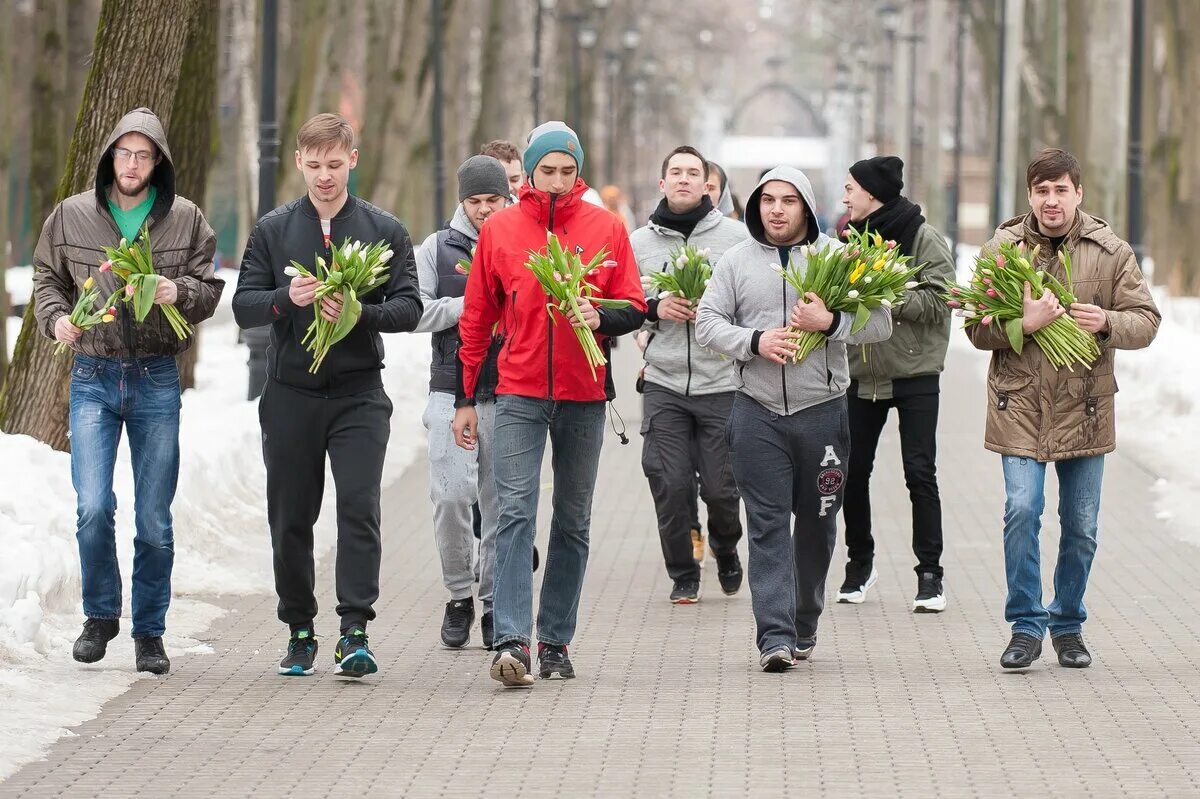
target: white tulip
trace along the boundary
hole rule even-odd
[[[683,268],[687,263],[687,259],[685,255],[681,255],[676,258],[675,263],[676,267]]]
[[[326,261],[319,255],[316,260],[318,266],[323,269],[327,267]]]
[[[856,290],[850,290],[847,295],[851,299],[857,298],[859,296],[859,292]]]
[[[673,292],[669,291],[663,291],[658,295],[658,299],[661,300],[674,296]]]
[[[893,304],[885,298],[880,300],[881,306],[889,309],[893,307]]]
[[[291,277],[296,277],[300,276],[300,271],[293,266],[289,266],[284,269],[284,275]]]
[[[868,276],[864,277],[864,283],[869,285],[872,281],[872,277],[868,275]]]
[[[905,284],[905,288],[910,290],[917,288],[919,284],[914,281],[910,281]]]
[[[380,255],[379,262],[382,264],[386,264],[394,255],[393,251],[390,248]]]
[[[782,275],[784,270],[783,270],[782,266],[778,264],[772,263],[769,267],[775,272]]]

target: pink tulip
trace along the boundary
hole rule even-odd
[[[99,270],[101,272],[109,272],[112,268],[112,264],[111,260],[107,260],[102,264],[100,265]]]
[[[978,306],[978,307],[982,309],[987,309],[988,306],[984,303],[979,301]]]
[[[996,258],[996,267],[1001,269],[1004,268],[1006,261],[1002,254],[998,254]]]
[[[131,297],[135,294],[135,289],[133,285],[127,284],[125,287],[125,293],[127,297]]]
[[[897,242],[893,240],[889,240],[885,243],[888,250],[893,249],[897,246]]]
[[[981,324],[985,326],[989,326],[992,322],[993,317],[990,315],[982,317]]]
[[[982,282],[986,285],[992,285],[992,280],[989,278],[984,278]]]
[[[961,291],[962,290],[957,287],[951,287],[950,291],[952,295],[961,295]]]
[[[954,300],[952,300],[947,303],[949,307],[956,308],[961,308],[961,302]]]
[[[989,297],[995,298],[999,296],[997,291],[993,288],[989,288],[986,293]]]

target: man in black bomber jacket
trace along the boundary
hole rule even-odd
[[[380,502],[382,469],[390,431],[391,403],[382,386],[383,346],[380,334],[413,331],[422,315],[412,243],[405,227],[392,215],[348,193],[349,172],[357,162],[353,128],[338,114],[321,114],[308,121],[298,130],[296,160],[308,190],[306,195],[270,212],[256,223],[247,242],[233,304],[235,319],[241,328],[272,325],[267,378],[259,408],[267,482],[268,510],[279,618],[291,628],[288,651],[278,668],[285,675],[312,675],[317,648],[313,526],[319,516],[327,452],[337,491],[337,532],[336,589],[341,636],[334,653],[335,675],[357,678],[378,670],[367,641],[366,624],[375,617],[381,549]],[[300,344],[315,315],[316,278],[286,276],[291,259],[312,268],[318,254],[328,258],[330,246],[348,239],[370,245],[382,240],[390,243],[389,282],[359,298],[363,305],[361,317],[347,337],[333,346],[317,374],[308,374],[313,356]],[[337,294],[322,299],[319,310],[328,321],[336,321],[342,309]]]

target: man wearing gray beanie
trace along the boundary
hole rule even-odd
[[[434,506],[434,530],[445,586],[449,593],[441,631],[442,645],[455,649],[467,645],[475,615],[472,593],[475,573],[471,565],[474,540],[472,507],[477,501],[482,519],[479,549],[479,598],[483,606],[480,624],[484,646],[491,648],[491,607],[497,506],[491,449],[464,450],[455,445],[451,427],[455,411],[456,361],[459,344],[458,320],[462,313],[468,271],[459,261],[471,262],[480,229],[489,217],[509,204],[507,173],[496,158],[476,154],[462,163],[457,171],[459,204],[448,226],[427,237],[416,254],[419,288],[425,308],[417,332],[432,332],[429,398],[422,420],[428,432],[431,501]],[[490,448],[495,380],[495,346],[486,365],[477,407],[481,429],[489,429],[482,446]]]

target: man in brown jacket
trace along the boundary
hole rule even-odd
[[[101,271],[105,246],[115,247],[122,238],[132,242],[145,225],[149,227],[155,271],[159,273],[154,304],[175,306],[192,325],[213,315],[224,283],[214,275],[215,235],[194,203],[175,194],[175,173],[163,127],[152,111],[140,107],[122,118],[107,141],[98,165],[94,188],[63,200],[46,220],[35,253],[35,312],[40,331],[73,349],[69,411],[72,477],[77,496],[77,538],[80,552],[83,606],[87,619],[72,652],[77,661],[91,663],[105,657],[107,643],[118,634],[122,595],[115,540],[116,497],[111,487],[122,425],[127,429],[134,474],[136,527],[131,599],[137,670],[164,674],[170,666],[162,641],[169,602],[173,554],[172,504],[178,475],[180,388],[175,357],[190,345],[191,339],[179,340],[161,310],[155,309],[139,324],[130,312],[120,310],[115,321],[85,331],[71,323],[69,315],[87,279],[93,278],[105,298],[119,286],[112,271]]]
[[[1023,329],[1026,337],[1021,355],[1014,351],[1002,326],[973,326],[966,332],[977,349],[991,350],[985,447],[1002,455],[1005,487],[1004,543],[1008,592],[1005,615],[1014,633],[1000,661],[1003,668],[1028,668],[1039,656],[1047,627],[1061,666],[1082,669],[1092,663],[1080,631],[1086,615],[1083,599],[1096,545],[1104,455],[1115,449],[1114,393],[1118,390],[1113,371],[1114,350],[1146,348],[1154,338],[1161,318],[1130,246],[1114,233],[1107,223],[1079,210],[1083,196],[1079,162],[1068,152],[1051,148],[1039,154],[1028,167],[1027,182],[1032,213],[1004,222],[984,249],[1023,241],[1027,252],[1041,245],[1035,267],[1066,281],[1056,253],[1065,247],[1073,263],[1074,294],[1082,301],[1064,309],[1050,291],[1033,298],[1026,283]],[[1102,354],[1090,369],[1055,371],[1031,335],[1066,312],[1098,340]],[[1039,536],[1043,506],[1046,463],[1055,461],[1059,484],[1060,547],[1054,577],[1055,597],[1048,607],[1042,605]]]

